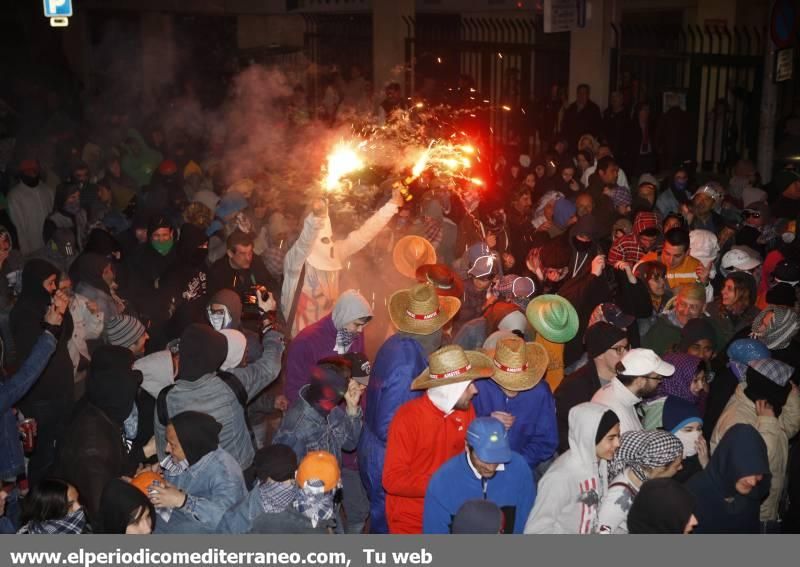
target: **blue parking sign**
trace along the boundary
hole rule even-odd
[[[44,15],[49,18],[58,17],[70,17],[73,15],[72,4],[72,0],[43,0],[44,4]]]

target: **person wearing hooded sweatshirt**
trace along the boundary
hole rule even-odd
[[[800,430],[800,395],[796,386],[788,381],[795,369],[775,359],[764,359],[750,362],[745,368],[739,367],[745,374],[745,383],[739,385],[721,415],[711,436],[710,445],[713,457],[726,433],[736,424],[747,424],[756,428],[766,444],[771,476],[771,484],[768,497],[761,505],[761,520],[765,522],[779,520],[778,511],[789,459],[789,442]]]
[[[350,381],[350,372],[344,360],[331,357],[312,367],[310,371],[310,381],[299,390],[297,399],[286,412],[278,430],[273,438],[273,442],[287,445],[292,448],[299,459],[304,458],[307,453],[313,450],[324,450],[334,455],[341,467],[342,450],[353,451],[357,446],[363,422],[362,412],[359,404],[361,393],[357,385]],[[346,403],[346,412],[339,405],[344,399]]]
[[[81,195],[79,185],[69,183],[60,185],[56,189],[53,212],[48,216],[43,226],[43,238],[45,242],[49,241],[54,231],[58,228],[65,228],[71,230],[74,236],[77,251],[80,252],[83,248],[88,235],[88,220],[86,211],[82,209],[80,199]]]
[[[656,203],[657,212],[664,218],[671,213],[679,213],[683,204],[689,204],[691,200],[691,192],[689,189],[689,171],[683,167],[679,167],[674,173],[670,180],[669,188],[658,196]]]
[[[597,533],[599,526],[598,512],[601,501],[608,489],[607,465],[620,445],[620,435],[619,420],[614,412],[603,405],[590,402],[574,406],[569,413],[569,450],[558,458],[541,479],[537,488],[537,499],[525,525],[524,534],[590,534]]]
[[[628,534],[691,534],[698,522],[693,512],[695,508],[694,497],[683,485],[671,478],[658,478],[644,482],[627,516]]]
[[[182,227],[177,247],[178,257],[177,262],[166,273],[164,277],[164,288],[167,295],[170,308],[174,310],[171,320],[169,337],[177,337],[188,324],[202,321],[205,304],[205,299],[208,292],[208,268],[206,263],[208,248],[208,238],[202,228],[185,222]]]
[[[633,225],[633,232],[616,239],[608,253],[608,261],[611,266],[615,266],[620,262],[627,262],[632,268],[646,254],[652,251],[656,245],[660,234],[660,226],[656,213],[643,211],[636,214]]]
[[[171,417],[166,429],[167,454],[161,461],[164,479],[163,483],[157,481],[148,487],[149,500],[154,504],[159,517],[156,526],[156,533],[215,533],[225,513],[247,494],[242,471],[235,458],[222,448],[219,437],[222,427],[212,416],[196,411],[185,411]]]
[[[339,294],[339,279],[348,259],[369,244],[388,223],[405,202],[399,190],[393,190],[392,198],[370,217],[363,225],[340,240],[335,240],[326,206],[320,200],[312,203],[312,213],[307,216],[300,236],[284,257],[284,278],[281,291],[281,312],[291,327],[291,336],[295,336],[305,327],[317,321],[331,311]],[[300,296],[297,305],[294,321],[288,321],[297,292]]]
[[[155,442],[135,443],[138,432],[138,411],[135,403],[141,377],[140,372],[132,370],[133,356],[126,348],[111,346],[104,346],[95,351],[88,378],[85,397],[77,406],[74,414],[66,429],[65,437],[59,447],[56,469],[60,475],[79,489],[90,523],[94,523],[98,516],[102,491],[110,479],[125,475],[133,476],[138,464],[155,454]]]
[[[425,389],[425,394],[405,403],[397,411],[390,425],[383,472],[383,485],[386,491],[386,512],[390,533],[422,534],[425,494],[430,479],[441,465],[464,450],[467,429],[476,416],[471,400],[477,393],[473,380],[491,376],[494,371],[491,359],[477,351],[465,351],[456,345],[449,345],[430,355],[429,366],[412,382],[411,389]]]
[[[168,416],[172,416],[190,408],[208,414],[221,424],[220,445],[235,458],[244,471],[252,464],[255,451],[248,432],[245,411],[232,388],[219,377],[218,371],[227,357],[228,347],[225,336],[203,324],[191,324],[182,333],[180,343],[180,360],[178,376],[174,386],[165,393],[162,389]],[[248,402],[252,400],[278,376],[284,347],[282,335],[274,330],[268,330],[263,336],[261,358],[243,368],[232,368],[229,372],[239,381],[246,392]],[[154,424],[159,457],[163,459],[166,442],[164,425],[156,412]]]
[[[13,237],[6,227],[0,225],[0,333],[6,352],[11,352],[13,343],[9,323],[10,312],[13,306],[14,299],[13,292],[21,273],[23,260],[19,250],[13,249]]]
[[[74,371],[68,345],[73,333],[73,320],[68,310],[64,315],[61,334],[58,338],[56,349],[39,379],[23,398],[18,407],[26,417],[36,419],[38,434],[35,447],[28,465],[29,478],[33,484],[42,478],[54,459],[57,440],[63,435],[65,424],[72,410],[74,391]],[[24,360],[30,355],[43,331],[41,322],[50,306],[56,290],[58,271],[54,266],[41,260],[30,260],[24,267],[22,275],[22,291],[10,315],[11,329],[17,351],[17,360]]]
[[[108,322],[124,313],[126,309],[124,302],[114,293],[115,281],[114,271],[112,267],[112,261],[105,257],[95,253],[82,254],[77,263],[78,283],[76,287],[76,292],[96,304],[99,312],[103,314],[104,321]]]
[[[141,245],[127,259],[133,280],[134,293],[141,303],[142,311],[148,311],[147,315],[151,315],[158,319],[163,319],[164,314],[161,310],[163,303],[160,281],[171,267],[176,263],[178,256],[174,243],[174,231],[170,221],[166,216],[159,215],[151,217],[147,225],[147,242]]]
[[[731,427],[721,439],[706,468],[689,480],[686,486],[695,498],[695,515],[699,521],[695,533],[701,534],[760,533],[759,509],[762,501],[770,490],[770,471],[767,447],[763,438],[753,426],[740,423]]]
[[[349,352],[365,352],[365,346],[363,328],[373,318],[373,311],[366,299],[357,290],[347,290],[340,295],[331,314],[327,315],[315,323],[303,329],[290,343],[287,354],[284,394],[290,404],[298,399],[300,390],[308,381],[311,370],[315,364],[325,358],[338,355],[343,355]]]
[[[42,229],[47,217],[53,209],[54,195],[53,190],[40,180],[40,167],[37,161],[31,160],[25,160],[20,168],[20,183],[10,190],[7,197],[9,216],[16,229],[20,252],[24,257],[41,248],[44,244]]]
[[[414,296],[420,304],[431,303],[431,311],[438,310],[441,316],[418,323],[405,318],[394,318],[390,310],[397,332],[383,343],[375,358],[366,392],[366,410],[364,424],[358,449],[359,471],[370,502],[370,533],[387,533],[389,528],[386,517],[385,502],[386,494],[383,483],[385,455],[390,426],[398,409],[407,402],[420,396],[420,392],[410,389],[412,382],[427,366],[427,357],[443,345],[443,329],[455,315],[460,306],[460,299],[444,296],[437,296],[433,287],[420,284],[410,290],[397,292],[392,295],[392,302]]]

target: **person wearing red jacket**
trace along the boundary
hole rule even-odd
[[[457,345],[450,345],[430,354],[429,365],[412,383],[412,389],[426,390],[425,395],[406,402],[397,412],[390,426],[383,473],[383,484],[386,491],[386,514],[390,533],[421,534],[423,526],[424,498],[429,480],[441,465],[464,450],[467,429],[476,415],[470,400],[478,393],[472,380],[493,376],[494,364],[486,355],[475,351],[465,351]]]

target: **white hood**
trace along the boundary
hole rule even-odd
[[[448,416],[453,411],[456,403],[472,382],[470,381],[458,382],[436,387],[428,389],[426,393],[433,404],[444,413]]]
[[[174,372],[172,356],[169,350],[162,350],[136,360],[133,366],[134,370],[141,371],[143,376],[141,387],[152,396],[156,398],[161,390],[165,387],[174,384]]]
[[[327,271],[338,271],[343,269],[343,267],[333,240],[332,226],[329,216],[325,216],[323,227],[318,233],[317,238],[314,242],[310,253],[307,260],[310,265],[318,270]]]
[[[571,452],[579,457],[580,461],[587,465],[596,464],[599,460],[596,453],[596,445],[595,440],[600,422],[606,411],[612,411],[606,406],[591,402],[586,402],[573,407],[570,411],[568,416],[569,430],[568,442]]]

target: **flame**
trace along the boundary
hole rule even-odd
[[[412,174],[413,178],[419,177],[426,168],[428,163],[429,155],[429,151],[425,150],[415,164],[412,169]]]
[[[345,143],[341,143],[336,145],[333,150],[327,157],[327,173],[324,182],[324,186],[326,191],[330,192],[336,189],[339,185],[342,177],[349,174],[364,168],[365,164],[353,147]]]
[[[477,186],[483,186],[484,184],[483,180],[482,180],[478,178],[471,178],[469,181],[473,184]]]

